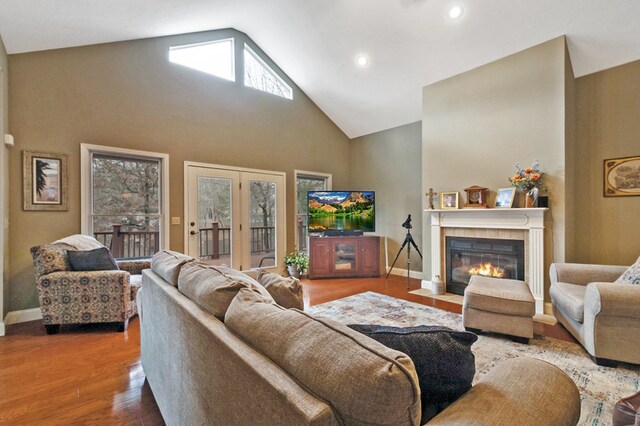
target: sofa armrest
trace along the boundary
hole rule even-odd
[[[151,258],[147,259],[134,259],[136,260],[129,259],[117,260],[116,262],[118,266],[121,270],[126,271],[133,275],[140,275],[143,269],[151,269]]]
[[[531,358],[516,358],[502,362],[487,374],[468,392],[430,421],[428,425],[462,425],[466,424],[485,425],[552,426],[576,425],[580,416],[580,395],[574,382],[560,369],[546,362]]]
[[[562,282],[581,285],[586,285],[592,282],[613,282],[628,269],[628,266],[610,265],[598,265],[570,263],[552,263],[550,269],[550,279],[552,285],[557,282]]]
[[[592,316],[601,315],[633,318],[640,319],[640,286],[632,284],[621,284],[606,282],[592,282],[587,286],[585,296],[585,316]]]

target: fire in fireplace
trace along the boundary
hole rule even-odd
[[[491,277],[524,280],[524,241],[520,240],[475,238],[463,237],[445,237],[446,255],[446,283],[448,292],[464,295],[464,290],[473,275],[481,275]]]

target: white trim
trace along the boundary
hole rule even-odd
[[[41,308],[32,308],[30,309],[15,311],[8,312],[4,320],[4,325],[10,325],[25,322],[39,320],[43,319],[42,318]]]
[[[297,182],[299,177],[324,178],[326,182],[326,190],[328,191],[332,190],[332,174],[330,173],[317,172],[294,169],[294,219],[296,222],[294,225],[294,243],[296,248],[300,247],[297,227],[298,209],[297,200],[298,190],[298,186]]]
[[[391,275],[402,276],[406,277],[407,275],[407,270],[405,269],[394,267],[392,271],[391,270]],[[410,277],[413,278],[422,280],[422,283],[424,283],[423,277],[423,273],[420,271],[415,271],[411,270],[409,274]],[[388,267],[385,267],[386,273],[390,272]]]
[[[5,336],[6,332],[5,322],[0,321],[0,337]]]
[[[545,303],[544,304],[544,314],[550,315],[554,315],[553,312],[553,308],[552,303],[547,302]]]
[[[162,222],[162,231],[160,241],[160,249],[168,249],[170,246],[170,233],[169,170],[169,154],[123,148],[89,144],[80,144],[81,170],[81,233],[87,235],[91,235],[89,215],[92,210],[91,205],[91,175],[90,171],[91,163],[91,153],[97,153],[112,154],[143,158],[148,158],[160,160],[161,168],[161,183],[162,187],[161,198]]]
[[[242,172],[257,173],[271,175],[282,176],[286,178],[286,172],[280,172],[271,170],[267,170],[250,168],[238,167],[198,162],[188,161],[184,161],[184,167],[192,166],[206,168],[215,169],[219,169],[231,171]]]
[[[442,276],[441,269],[441,244],[443,232],[442,228],[475,228],[498,229],[520,229],[529,233],[529,266],[528,270],[529,278],[528,284],[535,299],[536,313],[541,314],[544,310],[544,218],[547,208],[473,208],[469,209],[423,210],[430,215],[431,223],[431,270],[432,276],[438,275]]]

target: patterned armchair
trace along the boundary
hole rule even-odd
[[[104,246],[92,237],[81,235],[76,235],[45,245],[32,247],[31,251],[34,263],[37,287],[44,325],[48,334],[58,333],[60,324],[98,323],[110,322],[117,323],[119,332],[127,330],[129,319],[137,313],[136,304],[136,296],[141,284],[141,270],[150,267],[150,260],[126,260],[117,262],[119,270],[83,271],[73,271],[69,263],[67,254],[67,250],[90,250]]]

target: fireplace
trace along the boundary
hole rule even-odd
[[[460,237],[453,237],[447,236],[445,240],[446,266],[446,287],[448,292],[463,295],[471,277],[475,274],[499,278],[524,280],[524,240],[478,238]]]

